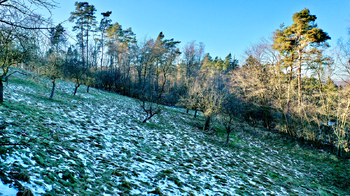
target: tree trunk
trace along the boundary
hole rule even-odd
[[[80,84],[76,85],[75,86],[74,94],[72,95],[76,95],[77,91],[78,87],[79,89]]]
[[[154,112],[156,113],[149,112],[151,113],[148,113],[146,117],[142,122],[143,123],[145,123],[150,119],[156,114],[158,113]]]
[[[189,113],[189,109],[186,109],[186,113],[188,114]]]
[[[195,110],[194,118],[198,117],[197,116],[197,110]]]
[[[337,150],[337,154],[336,152],[337,156],[342,157],[342,149],[340,145],[338,145]]]
[[[83,37],[84,31],[82,26],[81,29],[81,46],[82,58],[83,64],[85,67],[85,63],[84,50],[84,35]]]
[[[78,87],[76,85],[75,88],[73,95],[77,95],[76,94]]]
[[[209,115],[206,119],[204,128],[202,129],[207,130],[209,129],[210,121],[211,117]]]
[[[302,57],[301,50],[299,50],[299,60],[298,75],[298,101],[299,109],[302,109],[300,108],[301,106],[301,102],[302,96],[301,92],[302,88],[301,79],[302,61]]]
[[[50,99],[52,99],[54,94],[55,88],[55,79],[53,79],[52,82],[52,89],[50,97]]]
[[[2,77],[0,77],[0,103],[3,103],[4,102],[3,95],[3,84]]]
[[[231,130],[231,128],[230,128],[228,129],[227,130],[227,135],[226,142],[226,146],[229,142],[229,138]]]
[[[89,90],[90,86],[87,86],[87,93],[89,93]]]
[[[104,41],[103,40],[104,36],[103,38],[104,34],[104,29],[101,34],[101,62],[100,67],[102,72],[103,62],[103,61],[104,49],[103,51],[104,47]]]
[[[288,85],[287,100],[287,110],[285,114],[284,113],[286,123],[287,133],[291,135],[292,135],[290,128],[288,116],[290,113],[290,106],[291,98],[290,100],[291,94],[292,85],[293,73],[293,67],[294,66],[290,65],[290,73]],[[293,61],[293,57],[292,55],[292,59]]]
[[[142,123],[146,123],[150,118],[147,114],[146,118],[142,121]]]
[[[87,58],[86,63],[86,67],[89,68],[89,62],[88,58],[89,52],[89,27],[87,27],[87,35],[86,48],[87,46],[86,53],[86,60]]]
[[[141,87],[142,79],[142,70],[141,70],[139,71],[138,72],[138,83],[139,87]]]

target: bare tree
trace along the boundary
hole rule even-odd
[[[233,94],[228,94],[221,98],[224,100],[222,100],[219,113],[218,118],[223,124],[226,130],[227,135],[226,140],[226,144],[230,143],[229,142],[230,133],[234,130],[235,122],[241,120],[241,117],[244,112],[244,103],[240,98]]]
[[[158,114],[160,114],[163,108],[159,103],[161,95],[152,90],[152,86],[149,86],[149,83],[148,85],[144,85],[143,88],[138,89],[141,91],[138,94],[138,102],[141,108],[146,114],[146,116],[142,123],[145,123],[153,117]]]
[[[33,42],[33,35],[29,32],[25,33],[27,30],[14,27],[4,27],[0,26],[0,69],[1,67],[0,74],[0,103],[4,102],[3,95],[3,82],[7,81],[9,76],[12,75],[9,71],[11,66],[24,62],[28,57],[31,52],[30,51],[35,49],[35,45]]]
[[[47,10],[51,15],[51,9],[55,8],[58,5],[52,0],[30,0],[26,1],[18,0],[0,0],[0,24],[5,27],[6,26],[16,27],[24,29],[31,29],[29,30],[38,29],[47,29],[51,28],[48,20],[36,11],[38,8]]]
[[[202,130],[208,130],[209,128],[212,117],[219,113],[222,100],[223,93],[219,87],[218,89],[218,84],[215,77],[209,77],[209,75],[201,74],[201,76],[196,78],[193,84],[188,88],[188,94],[182,97],[179,104],[188,108],[196,110],[201,111],[206,119]]]
[[[144,123],[155,115],[160,113],[162,107],[158,104],[162,103],[164,93],[170,70],[176,58],[180,53],[177,47],[176,47],[179,42],[172,39],[162,39],[165,37],[161,31],[156,41],[151,40],[147,42],[145,50],[140,59],[140,60],[147,65],[143,67],[144,74],[142,83],[140,83],[140,77],[138,83],[140,84],[136,90],[135,96],[139,99],[141,108],[146,112],[146,117]]]
[[[76,59],[71,59],[71,60],[66,62],[65,69],[64,73],[66,77],[72,80],[75,84],[75,88],[73,94],[74,95],[76,95],[78,89],[85,80],[87,76],[88,72],[88,68],[85,66],[83,62]]]
[[[337,46],[334,50],[334,54],[337,66],[338,66],[337,69],[339,69],[338,76],[341,80],[348,84],[350,84],[350,42],[350,38],[348,41],[340,40],[339,41]]]
[[[54,95],[56,84],[56,80],[63,77],[64,61],[62,57],[63,56],[59,56],[59,53],[54,50],[49,50],[47,53],[46,57],[46,61],[43,62],[43,66],[39,68],[40,73],[45,76],[51,79],[52,86],[51,93],[49,98],[52,99]]]
[[[193,75],[195,72],[195,71],[200,69],[200,63],[202,60],[204,52],[204,44],[202,43],[196,44],[195,41],[194,41],[187,43],[183,49],[183,60],[185,72],[185,76],[186,80],[191,77],[193,77]]]
[[[48,20],[36,12],[36,8],[45,8],[48,12],[55,7],[54,1],[48,0],[31,0],[27,1],[15,0],[0,0],[0,55],[1,61],[0,68],[1,66],[0,79],[0,103],[3,103],[3,82],[6,81],[9,75],[9,68],[14,65],[22,62],[25,60],[25,56],[33,49],[32,45],[33,37],[35,32],[29,32],[28,30],[48,29]]]

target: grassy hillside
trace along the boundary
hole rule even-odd
[[[223,145],[225,139],[218,123],[213,124],[218,130],[217,134],[205,133],[197,128],[205,120],[200,117],[195,119],[183,109],[165,107],[163,112],[146,123],[141,123],[145,116],[134,99],[93,89],[86,93],[86,87],[79,88],[77,96],[73,96],[74,84],[60,80],[53,100],[48,99],[51,86],[49,80],[16,74],[12,77],[5,89],[5,103],[0,106],[0,142],[8,144],[18,143],[23,145],[0,145],[0,195],[9,195],[29,189],[36,195],[208,195],[350,195],[350,160],[340,160],[334,155],[308,148],[275,133],[270,133],[256,127],[251,127],[246,124],[238,123],[228,146]]]

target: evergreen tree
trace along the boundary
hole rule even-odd
[[[315,15],[311,15],[309,9],[305,9],[293,15],[293,19],[294,23],[290,27],[286,27],[276,31],[274,35],[274,48],[278,50],[287,57],[291,57],[291,61],[297,60],[298,74],[298,101],[299,105],[301,104],[302,94],[301,95],[302,85],[301,77],[302,71],[302,67],[305,61],[307,60],[306,55],[311,52],[316,51],[319,46],[323,46],[328,47],[326,41],[330,39],[330,38],[326,32],[319,28],[318,29],[315,21],[317,17]]]
[[[100,67],[101,65],[101,72],[102,70],[103,65],[104,49],[104,38],[106,29],[111,25],[110,22],[111,24],[111,19],[109,19],[109,15],[110,16],[112,12],[111,11],[107,11],[107,12],[100,13],[104,16],[103,17],[101,20],[99,30],[100,28],[101,34],[101,62]]]
[[[66,42],[67,40],[65,36],[64,37],[65,30],[61,24],[59,24],[54,28],[50,29],[49,32],[51,46],[52,46],[57,50],[55,51],[59,52],[60,46],[60,44],[62,44]]]
[[[88,62],[89,40],[89,33],[96,24],[96,16],[94,15],[96,10],[94,6],[89,4],[88,2],[76,2],[75,4],[76,8],[75,12],[71,12],[71,15],[69,19],[71,23],[72,22],[75,21],[75,26],[73,27],[73,31],[79,31],[77,35],[78,43],[81,48],[82,58],[83,64],[89,66]],[[85,45],[86,47],[86,63],[85,60]],[[84,42],[84,37],[86,37],[86,45]]]
[[[230,53],[225,57],[223,70],[228,71],[230,71],[236,69],[238,66],[238,59],[237,61],[234,57],[233,59],[231,53]]]

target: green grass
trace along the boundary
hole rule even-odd
[[[46,195],[94,195],[111,194],[130,195],[133,190],[142,190],[150,194],[169,195],[175,188],[158,186],[165,181],[170,181],[182,195],[200,194],[205,189],[211,190],[219,189],[218,195],[229,195],[229,188],[234,188],[236,194],[245,195],[260,195],[262,186],[266,191],[274,191],[281,194],[281,187],[291,195],[305,194],[310,195],[345,195],[350,193],[350,172],[349,161],[340,159],[333,155],[308,147],[277,133],[271,133],[261,127],[251,127],[244,123],[237,122],[237,126],[230,136],[230,143],[225,146],[226,132],[220,121],[213,120],[211,126],[214,131],[208,132],[201,129],[205,120],[200,114],[194,120],[193,113],[187,114],[185,109],[165,107],[163,112],[146,123],[141,123],[144,117],[135,100],[110,93],[93,89],[87,95],[85,87],[80,87],[77,96],[71,95],[74,89],[66,88],[68,82],[60,80],[53,100],[48,99],[51,88],[49,80],[40,78],[33,80],[29,77],[24,76],[18,77],[12,76],[9,85],[20,87],[6,92],[6,97],[11,98],[11,93],[20,95],[25,100],[7,99],[0,107],[0,121],[6,128],[0,131],[3,135],[2,142],[22,142],[28,145],[10,146],[0,146],[0,155],[3,161],[11,157],[23,157],[21,161],[29,167],[23,167],[16,161],[10,164],[0,163],[0,179],[9,183],[18,180],[44,186],[48,184],[53,186],[53,190],[47,190]],[[200,177],[204,175],[215,183],[203,182]],[[1,172],[17,174],[10,178]],[[188,193],[184,193],[185,188],[191,189]],[[111,132],[105,136],[106,129]],[[301,190],[299,194],[294,189]],[[139,180],[143,175],[144,181]],[[84,154],[84,158],[77,156]],[[4,90],[12,89],[8,87]]]

